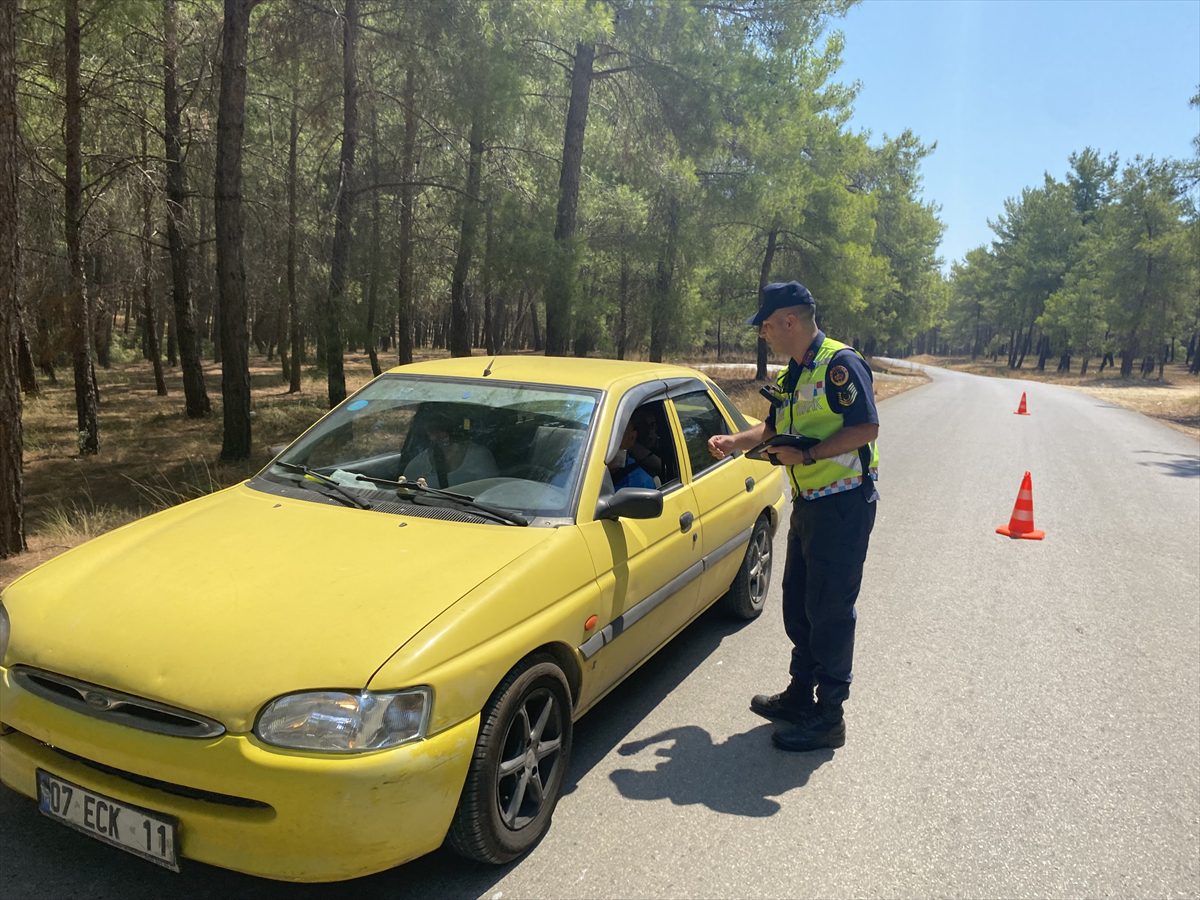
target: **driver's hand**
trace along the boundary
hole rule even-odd
[[[723,459],[736,449],[735,441],[733,435],[718,434],[710,438],[708,442],[708,448],[711,455],[718,460]]]

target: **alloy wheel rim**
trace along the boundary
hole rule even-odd
[[[549,799],[547,791],[555,776],[562,756],[563,728],[563,710],[554,693],[547,688],[539,688],[525,696],[505,735],[496,777],[496,798],[501,820],[510,830],[521,830],[537,817]]]
[[[756,530],[752,543],[749,573],[749,592],[751,601],[754,607],[761,606],[765,601],[769,583],[771,563],[771,546],[766,530]]]

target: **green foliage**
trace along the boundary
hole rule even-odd
[[[1194,349],[1200,331],[1200,248],[1197,211],[1189,189],[1189,164],[1138,157],[1121,168],[1116,155],[1104,157],[1091,147],[1070,156],[1065,182],[1046,176],[1043,186],[1006,201],[1004,211],[992,226],[997,236],[990,249],[976,248],[952,273],[953,301],[944,319],[954,346],[976,355],[985,348],[1008,350],[1010,367],[1018,368],[1036,333],[1042,358],[1054,352],[1067,359],[1117,352],[1124,358],[1123,374],[1130,375],[1134,357],[1145,355],[1160,361],[1179,342]]]
[[[450,285],[467,200],[484,210],[467,280],[473,333],[483,344],[485,303],[497,344],[506,351],[540,347],[546,288],[552,278],[571,279],[573,345],[577,351],[615,355],[753,349],[754,333],[739,323],[752,311],[769,234],[777,236],[771,278],[804,280],[819,298],[822,325],[841,337],[899,350],[941,318],[947,295],[935,251],[942,231],[935,206],[921,197],[920,165],[934,149],[909,132],[878,143],[847,128],[856,87],[837,82],[844,41],[830,26],[852,6],[851,0],[723,0],[719,3],[622,0],[362,0],[358,49],[359,127],[351,270],[342,306],[343,330],[355,348],[391,335],[398,326],[402,204],[406,188],[413,192],[411,335],[418,347],[447,345]],[[286,336],[290,188],[295,187],[298,309],[309,366],[318,340],[319,305],[328,288],[342,122],[342,29],[337,4],[260,3],[251,20],[243,166],[247,290],[252,340],[264,351]],[[150,285],[163,324],[169,320],[162,134],[162,5],[135,1],[85,3],[85,234],[97,317],[137,320],[142,293],[142,197],[153,192]],[[23,161],[21,236],[25,300],[33,313],[35,356],[52,364],[66,364],[62,255],[62,40],[60,3],[22,4],[19,72]],[[210,354],[216,329],[213,183],[221,0],[192,0],[178,5],[178,62],[188,206],[184,227],[202,344]],[[573,53],[581,42],[595,47],[576,237],[565,249],[553,241]],[[485,126],[480,196],[465,197],[468,133],[476,116]],[[402,184],[406,124],[416,122],[412,184]],[[294,186],[287,165],[292,114],[299,130]],[[131,331],[117,354],[141,354],[141,339]],[[366,328],[371,284],[377,300],[374,335]],[[405,108],[409,73],[414,83],[412,109]]]

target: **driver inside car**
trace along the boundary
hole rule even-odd
[[[630,450],[636,444],[639,432],[637,424],[631,419],[624,431],[617,456],[609,466],[609,470],[615,491],[629,487],[653,489],[657,487],[652,476],[631,455]]]
[[[497,466],[490,450],[470,439],[468,420],[455,420],[445,415],[432,420],[427,428],[427,445],[405,468],[403,475],[408,480],[413,481],[423,478],[430,487],[444,488],[457,484],[494,477],[497,473]]]

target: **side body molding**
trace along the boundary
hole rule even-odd
[[[602,648],[617,638],[671,596],[695,579],[701,576],[705,570],[739,549],[744,549],[754,529],[748,528],[720,546],[632,607],[582,644],[578,649],[584,660],[589,660]]]

